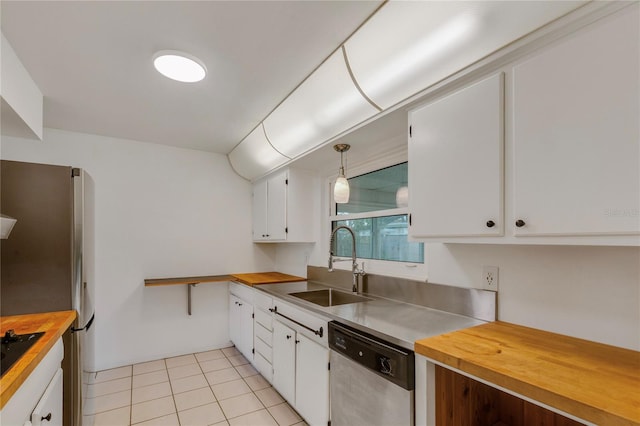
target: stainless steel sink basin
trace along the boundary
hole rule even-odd
[[[371,300],[371,299],[361,296],[333,289],[321,289],[323,290],[307,291],[294,293],[290,293],[290,295],[310,302],[325,307],[363,302]]]

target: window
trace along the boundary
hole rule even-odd
[[[406,200],[402,200],[402,194],[407,188],[407,164],[406,162],[348,179],[350,188],[350,199],[348,204],[335,204],[335,216],[331,217],[333,229],[344,224],[352,229],[356,237],[356,251],[359,258],[404,262],[424,263],[424,243],[408,242],[408,219],[406,209]],[[351,255],[351,238],[348,232],[337,232],[336,237],[336,255],[347,257]]]

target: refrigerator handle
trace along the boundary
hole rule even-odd
[[[93,322],[95,317],[95,312],[90,319],[84,327],[78,328],[73,328],[72,326],[71,331],[72,333],[81,331],[85,330],[88,331],[91,326]]]

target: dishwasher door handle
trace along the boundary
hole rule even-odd
[[[277,315],[278,315],[304,328],[312,332],[316,335],[320,337],[323,337],[324,331],[323,332],[323,327],[319,327],[319,329],[315,330],[281,313],[277,311],[277,306],[273,307],[275,308],[270,308],[269,310]]]

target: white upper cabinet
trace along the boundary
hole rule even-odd
[[[409,114],[413,135],[409,137],[410,237],[428,241],[474,243],[601,245],[640,246],[640,4],[609,3],[611,7],[574,23],[573,31],[530,45],[517,52],[517,60],[491,65],[497,73],[488,78],[484,75],[460,90],[461,81],[451,83],[456,88]]]
[[[316,147],[327,140],[360,123],[378,112],[359,92],[353,83],[344,60],[342,49],[338,49],[280,105],[265,119],[264,126],[268,139],[279,152],[290,158],[295,158]]]
[[[231,152],[228,157],[231,164],[235,171],[240,175],[250,180],[256,178],[285,163],[289,159],[281,154],[272,147],[265,135],[263,125],[261,124],[236,146]]]
[[[411,224],[409,233],[413,237],[503,235],[503,74],[499,73],[411,112],[409,117],[412,133],[409,139],[409,176]]]
[[[580,6],[585,2],[546,1],[532,2],[476,1],[389,1],[345,43],[349,63],[355,79],[365,94],[377,105],[384,110],[421,91],[552,20]]]
[[[257,242],[311,242],[315,241],[312,224],[316,217],[314,208],[315,202],[315,195],[318,191],[315,176],[302,170],[292,169],[286,169],[270,175],[254,184],[253,189],[253,208],[252,212],[253,232],[253,240]]]
[[[637,5],[594,24],[580,33],[551,47],[513,67],[513,80],[514,202],[514,219],[521,221],[514,231],[517,236],[542,235],[619,235],[640,234],[640,68],[640,46],[639,13]]]

